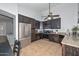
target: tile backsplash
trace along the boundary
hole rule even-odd
[[[66,32],[66,30],[65,29],[36,29],[37,32],[41,32],[46,31],[56,32],[56,30],[58,30],[58,32]]]

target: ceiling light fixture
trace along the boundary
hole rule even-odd
[[[50,10],[51,6],[50,7],[51,4],[49,2],[49,13],[47,17],[46,15],[44,20],[51,20],[55,17],[59,17],[59,15],[52,15],[51,8]]]

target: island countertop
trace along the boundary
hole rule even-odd
[[[79,39],[77,39],[71,35],[70,36],[66,35],[65,36],[61,43],[67,45],[79,48]]]

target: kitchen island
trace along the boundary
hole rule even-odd
[[[65,35],[65,36],[61,43],[62,43],[62,46],[63,50],[62,48],[63,52],[62,55],[65,56],[79,56],[79,39],[78,39],[75,37],[71,35],[69,36],[70,35]]]

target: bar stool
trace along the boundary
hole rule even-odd
[[[16,40],[15,41],[13,50],[13,54],[16,56],[19,56],[20,52],[20,47],[21,49],[20,45],[21,47],[20,41]]]

